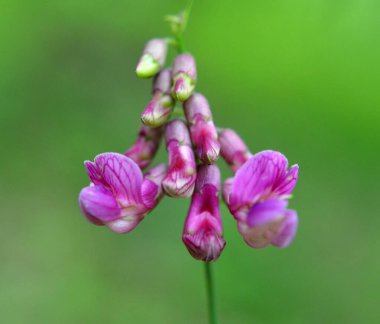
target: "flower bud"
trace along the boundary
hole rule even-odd
[[[219,200],[218,196],[220,189],[220,171],[216,165],[200,165],[198,169],[198,174],[195,189],[190,208],[185,224],[182,237],[183,241],[191,255],[196,259],[202,260],[207,262],[217,260],[223,250],[226,243],[223,237],[222,221],[219,206]]]
[[[231,129],[223,129],[219,134],[219,142],[221,146],[221,150],[220,152],[223,158],[232,170],[234,173],[248,160],[253,156],[249,151],[246,145],[236,132]]]
[[[196,70],[196,66],[194,58],[189,54],[179,54],[175,59],[173,66],[172,76],[173,82],[172,94],[175,100],[184,101],[188,99],[194,90],[197,76]]]
[[[203,162],[208,164],[212,164],[219,158],[220,146],[216,129],[212,119],[212,114],[208,102],[204,96],[198,93],[194,93],[184,104],[185,115],[190,126],[191,139],[195,147],[195,151],[198,158]]]
[[[162,128],[156,128],[154,129],[147,126],[143,125],[140,130],[136,142],[132,146],[132,147],[123,154],[136,162],[141,169],[143,169],[147,167],[154,157],[158,149],[159,145],[162,135]]]
[[[141,118],[144,124],[150,127],[158,127],[163,125],[169,118],[173,109],[174,101],[171,96],[170,92],[171,86],[171,69],[163,69],[157,76],[153,84],[153,97],[151,101],[147,106],[141,116]]]
[[[151,39],[146,45],[144,49],[143,54],[140,59],[136,68],[136,73],[138,77],[143,78],[149,78],[157,74],[164,65],[166,57],[167,49],[167,44],[166,40],[162,39]]]
[[[175,119],[166,125],[166,129],[165,133],[167,150],[169,159],[169,170],[167,175],[163,181],[163,188],[167,195],[174,197],[190,197],[193,193],[196,177],[196,164],[191,145],[191,142],[188,130],[184,122],[178,119]]]

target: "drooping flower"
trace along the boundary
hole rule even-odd
[[[176,197],[190,197],[193,193],[196,177],[196,164],[191,144],[190,136],[186,125],[182,120],[176,119],[167,124],[165,133],[166,145],[168,153],[169,163],[169,170],[167,175],[163,181],[163,186],[164,190],[169,196]]]
[[[139,131],[137,141],[123,154],[130,158],[135,162],[136,162],[141,169],[145,169],[150,163],[154,157],[158,149],[161,140],[162,134],[162,128],[151,128],[143,124]]]
[[[136,68],[136,73],[138,77],[143,78],[149,78],[157,74],[164,65],[166,57],[167,51],[167,41],[164,39],[160,39],[156,38],[158,39],[153,39],[149,41],[146,45],[144,49],[143,54],[140,59]]]
[[[198,158],[205,163],[210,164],[214,163],[219,158],[220,146],[216,129],[212,119],[212,114],[207,99],[202,95],[198,93],[194,93],[184,104],[184,109],[187,120],[189,124],[192,142],[195,147],[195,151]]]
[[[152,168],[144,177],[139,167],[133,160],[121,154],[115,153],[104,153],[95,157],[94,162],[86,161],[85,165],[88,174],[91,180],[90,186],[83,188],[79,195],[79,203],[81,211],[89,221],[97,225],[105,225],[111,229],[114,233],[127,233],[135,228],[145,216],[148,213],[154,208],[162,196],[161,183],[166,174],[167,170],[166,166],[162,164]]]
[[[173,82],[172,94],[174,98],[179,101],[183,101],[187,100],[194,91],[197,77],[196,66],[195,60],[191,54],[185,53],[177,56],[173,64],[172,76]]]
[[[216,165],[200,165],[198,168],[198,174],[194,194],[192,198],[190,209],[184,227],[182,239],[188,250],[194,258],[208,262],[217,260],[223,250],[226,243],[223,237],[222,221],[219,206],[219,200],[218,195],[220,191],[220,171]]]
[[[170,116],[173,109],[174,104],[174,100],[171,96],[171,69],[164,69],[157,75],[153,83],[153,98],[147,106],[141,116],[141,118],[144,124],[151,127],[158,127],[163,125],[167,121]]]
[[[285,156],[278,152],[272,151],[264,151],[256,154],[239,168],[235,176],[232,180],[228,180],[227,185],[224,190],[224,198],[230,211],[238,222],[238,229],[241,234],[248,245],[255,248],[262,248],[270,244],[281,247],[288,246],[293,239],[296,232],[298,221],[297,214],[295,211],[287,209],[287,202],[296,184],[298,176],[298,165],[294,165],[288,170],[288,162]]]

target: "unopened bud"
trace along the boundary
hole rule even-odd
[[[167,149],[169,158],[169,170],[167,175],[163,181],[163,188],[168,195],[174,197],[190,197],[193,193],[196,177],[196,165],[194,155],[192,150],[190,137],[186,126],[184,122],[178,119],[176,119],[167,124],[165,133]]]
[[[158,149],[159,145],[162,135],[162,128],[151,128],[147,126],[143,125],[140,130],[136,142],[123,154],[135,161],[142,170],[147,167],[154,157]]]
[[[156,75],[163,66],[166,58],[167,48],[167,44],[166,40],[162,39],[151,39],[146,45],[144,49],[143,54],[140,59],[136,68],[136,72],[138,77],[143,78],[149,78]]]
[[[173,66],[173,70],[172,75],[173,83],[172,94],[175,99],[179,101],[184,101],[188,99],[194,90],[196,82],[197,75],[196,70],[196,66],[194,58],[189,54],[181,54],[176,57]]]
[[[204,96],[198,93],[194,93],[184,104],[185,115],[190,126],[190,130],[192,141],[195,146],[195,152],[199,159],[205,163],[210,164],[214,163],[219,158],[220,146],[216,129],[212,119],[212,114],[208,102]]]
[[[200,165],[198,171],[198,175],[195,190],[188,215],[185,224],[182,237],[183,241],[191,255],[196,259],[202,260],[207,262],[214,261],[219,257],[226,243],[223,237],[222,221],[219,206],[219,200],[218,196],[220,189],[220,171],[216,165]]]
[[[223,158],[230,167],[234,173],[248,160],[253,156],[249,151],[246,145],[236,132],[231,129],[223,129],[219,134],[219,142],[221,146],[221,154]]]
[[[169,118],[173,110],[174,102],[170,94],[171,82],[171,73],[170,69],[163,69],[157,76],[153,84],[153,97],[151,101],[147,106],[141,116],[142,122],[146,125],[152,127],[158,127],[163,125]]]

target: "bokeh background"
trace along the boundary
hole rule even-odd
[[[131,234],[118,236],[103,228],[90,225],[79,212],[77,198],[79,191],[88,181],[82,162],[104,151],[122,152],[134,142],[139,125],[139,116],[150,97],[150,81],[136,79],[134,68],[145,42],[153,37],[169,35],[169,28],[162,18],[167,14],[179,12],[185,5],[185,1],[87,1],[83,0],[49,1],[1,1],[0,22],[0,129],[1,135],[0,184],[0,323],[206,323],[207,317],[203,265],[191,258],[181,241],[181,232],[189,201],[166,199]],[[244,244],[227,209],[222,207],[227,246],[219,261],[214,265],[220,323],[379,323],[380,259],[379,166],[380,96],[380,2],[375,0],[284,0],[256,1],[196,1],[185,36],[186,47],[197,57],[199,77],[198,90],[207,96],[212,106],[216,124],[235,128],[255,152],[265,149],[278,149],[301,168],[299,182],[290,205],[299,212],[300,226],[296,241],[287,249],[252,250]],[[162,147],[156,161],[165,161],[165,151]],[[231,174],[220,160],[224,176]]]

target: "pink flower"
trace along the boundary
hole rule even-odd
[[[288,170],[288,162],[284,155],[278,152],[272,151],[264,151],[256,154],[244,164],[240,168],[232,180],[228,180],[226,188],[224,190],[224,198],[230,211],[238,222],[238,229],[247,244],[255,248],[261,248],[270,244],[282,247],[288,246],[293,239],[296,232],[298,222],[297,214],[295,211],[287,209],[287,202],[296,184],[298,176],[298,165],[294,165]]]
[[[80,192],[79,199],[80,209],[89,221],[97,225],[105,225],[116,233],[127,233],[136,227],[144,217],[148,213],[154,208],[162,196],[161,182],[166,174],[166,165],[159,165],[153,168],[144,176],[139,167],[134,161],[123,155],[116,153],[104,153],[99,155],[95,158],[94,162],[86,161],[85,165],[88,174],[91,180],[90,186],[86,187]]]
[[[174,197],[190,197],[192,194],[194,189],[196,177],[196,164],[193,152],[192,150],[190,136],[187,128],[184,122],[178,119],[175,119],[167,124],[165,133],[167,150],[169,159],[169,171],[162,184],[167,195]]]
[[[195,189],[190,208],[185,224],[182,237],[183,241],[191,255],[196,259],[202,260],[207,262],[217,260],[223,250],[226,243],[223,237],[222,223],[219,206],[219,200],[218,196],[220,189],[220,171],[216,165],[201,165],[198,169],[198,174]]]
[[[194,93],[184,104],[184,108],[187,120],[189,124],[192,141],[195,147],[195,151],[198,158],[205,163],[210,164],[214,163],[219,158],[220,146],[216,129],[212,119],[212,114],[207,99],[202,95],[198,93]]]

